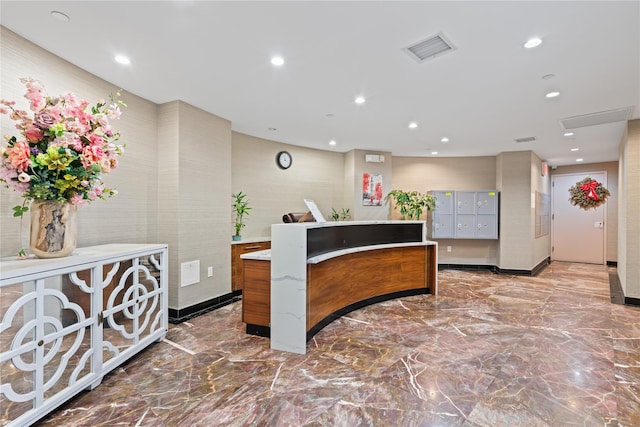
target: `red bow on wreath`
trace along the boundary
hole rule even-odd
[[[581,189],[585,192],[586,197],[594,200],[599,201],[599,198],[595,191],[599,184],[596,180],[590,180],[592,181],[585,183],[587,184],[580,185],[580,189]]]

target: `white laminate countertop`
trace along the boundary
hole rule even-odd
[[[341,249],[314,256],[307,259],[307,264],[316,264],[330,259],[348,254],[381,249],[406,247],[425,246],[437,245],[437,242],[431,241],[425,241],[421,242],[397,243],[363,246]],[[244,259],[267,261],[271,261],[271,250],[269,249],[243,254],[240,257]]]

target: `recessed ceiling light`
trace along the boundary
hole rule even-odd
[[[271,131],[275,131],[278,129],[274,127],[269,127],[268,130]]]
[[[542,79],[547,80],[551,79],[555,77],[555,74],[550,73],[550,74],[543,75],[542,78]]]
[[[564,136],[569,137],[569,136],[573,136],[575,134],[572,132],[566,132],[565,131]]]
[[[575,152],[579,151],[579,148],[571,148],[571,151],[574,152]]]
[[[407,126],[411,129],[414,129],[418,127],[418,124],[416,122],[412,122]]]
[[[130,60],[128,57],[121,55],[116,55],[114,59],[115,59],[115,61],[121,64],[127,65],[130,64]]]
[[[329,145],[334,146],[337,144],[335,140],[330,140],[329,143]]]
[[[449,142],[449,138],[447,137],[443,137],[442,139],[441,137],[441,142],[444,143],[445,143]]]
[[[271,58],[271,64],[275,66],[281,66],[284,64],[284,60],[282,57],[278,56],[275,56]]]
[[[577,157],[576,162],[582,162],[585,160],[582,158],[578,158]]]
[[[524,45],[524,47],[528,49],[533,48],[539,46],[542,42],[542,40],[541,39],[536,37],[537,38],[532,38],[528,40],[527,41]]]
[[[432,151],[431,153],[432,155],[436,155],[439,153],[436,151]]]
[[[52,18],[58,21],[63,22],[68,22],[70,21],[70,17],[67,15],[61,12],[57,11],[51,11],[50,14]]]
[[[357,96],[354,101],[357,104],[364,104],[366,101],[364,97],[365,96]]]
[[[544,96],[547,98],[554,98],[560,95],[560,92],[556,91],[553,91],[548,93]]]
[[[325,115],[327,118],[331,118],[335,116],[335,114],[333,113],[329,113]]]

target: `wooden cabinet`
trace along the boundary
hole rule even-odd
[[[243,286],[243,263],[240,257],[243,254],[272,248],[271,247],[271,242],[267,239],[263,240],[248,242],[232,243],[231,247],[232,271],[232,292],[235,294],[242,294]]]
[[[243,302],[242,321],[248,324],[266,327],[270,327],[270,291],[271,287],[270,280],[270,261],[254,260],[243,260],[243,272],[244,276],[243,295]]]

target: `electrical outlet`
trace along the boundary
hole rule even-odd
[[[452,246],[447,246],[447,252],[452,252]]]
[[[207,277],[212,277],[213,275],[213,267],[211,266],[209,266],[207,272]]]

